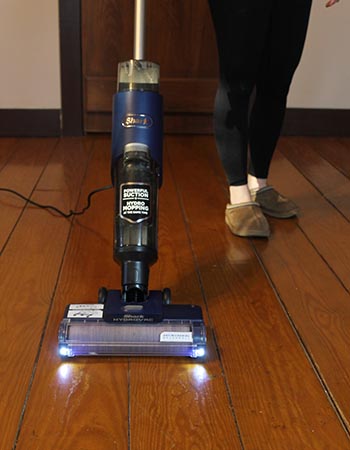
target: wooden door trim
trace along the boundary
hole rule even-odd
[[[80,136],[84,134],[83,119],[82,56],[81,21],[81,0],[59,0],[59,18],[60,40],[61,81],[61,100],[62,104],[61,111],[62,117],[61,132],[63,136]]]

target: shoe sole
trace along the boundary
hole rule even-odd
[[[235,232],[232,230],[230,225],[228,221],[225,216],[225,222],[229,229],[231,233],[237,236],[242,237],[251,237],[268,238],[270,235],[270,233],[263,232],[259,230],[254,231],[250,231],[248,235],[248,233],[241,233]]]
[[[295,210],[283,213],[280,213],[268,210],[262,207],[261,206],[261,211],[262,209],[263,213],[269,216],[274,218],[285,219],[292,218],[297,216],[299,212],[299,210]]]

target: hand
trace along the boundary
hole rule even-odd
[[[332,6],[340,1],[338,0],[328,0],[325,6],[328,7]]]

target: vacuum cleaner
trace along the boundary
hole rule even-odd
[[[162,97],[159,92],[159,64],[144,60],[145,10],[145,0],[135,0],[134,29],[134,58],[118,64],[118,88],[113,100],[113,115],[111,173],[115,196],[114,235],[114,260],[121,265],[121,290],[99,289],[97,304],[70,304],[66,308],[64,317],[60,324],[58,336],[58,353],[63,358],[79,356],[122,355],[188,356],[193,358],[204,357],[206,350],[206,330],[200,307],[192,304],[171,304],[171,293],[169,287],[160,291],[148,289],[150,267],[158,260],[158,192],[162,183],[162,152],[163,128]]]

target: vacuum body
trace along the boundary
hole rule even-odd
[[[100,355],[144,355],[204,357],[206,349],[206,332],[200,306],[185,304],[172,305],[170,291],[167,287],[161,291],[150,291],[148,285],[150,268],[158,259],[158,192],[162,183],[163,104],[159,89],[159,65],[142,59],[134,59],[118,64],[118,90],[113,99],[113,113],[111,175],[115,192],[113,257],[121,267],[121,290],[100,289],[97,304],[72,304],[67,306],[59,331],[59,354],[64,357]],[[140,6],[144,3],[138,0],[136,7],[135,27],[140,28]],[[139,56],[138,49],[133,52]]]
[[[112,137],[112,178],[115,191],[114,259],[122,266],[122,295],[125,302],[133,301],[142,302],[148,297],[148,284],[149,268],[158,258],[157,232],[158,194],[162,177],[162,147],[163,127],[162,98],[158,91],[159,81],[159,66],[151,62],[131,60],[118,65],[118,92],[114,98],[113,128]]]

